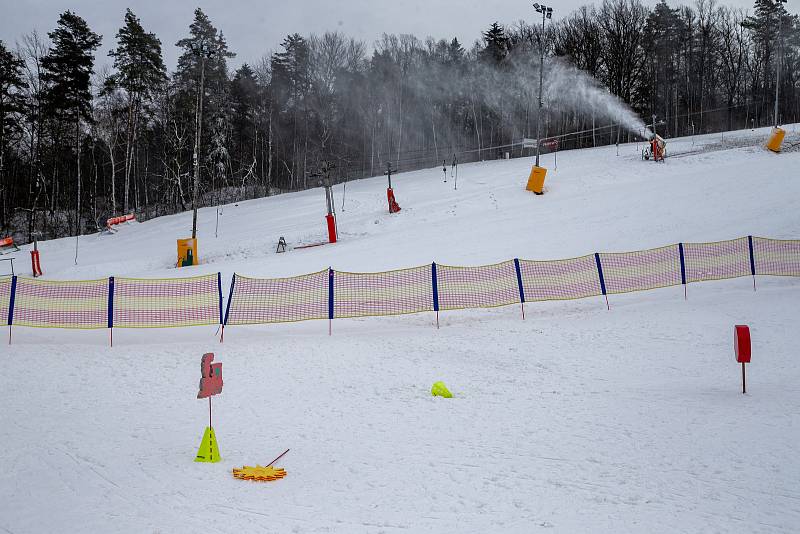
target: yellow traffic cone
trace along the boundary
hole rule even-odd
[[[195,458],[195,462],[202,462],[215,463],[221,460],[216,437],[212,427],[206,427],[200,447]]]

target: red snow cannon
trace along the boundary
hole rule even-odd
[[[401,209],[397,203],[395,199],[394,193],[392,188],[387,188],[387,197],[389,209],[389,213],[398,213]]]
[[[734,349],[737,363],[751,363],[751,343],[749,327],[746,325],[736,325],[734,332]]]

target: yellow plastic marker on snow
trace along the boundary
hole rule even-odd
[[[452,394],[445,385],[442,381],[439,381],[434,383],[432,387],[431,392],[433,396],[440,396],[446,398],[452,398]]]
[[[256,465],[255,467],[249,466],[244,466],[240,469],[234,468],[232,471],[233,476],[238,479],[245,480],[249,480],[261,482],[272,481],[284,478],[286,475],[286,471],[282,468],[277,468],[270,466],[263,467],[265,466]]]
[[[200,462],[215,463],[221,460],[216,437],[212,427],[206,427],[200,447],[195,458],[195,462]]]

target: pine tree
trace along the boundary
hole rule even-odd
[[[646,74],[643,78],[640,88],[640,99],[650,113],[664,117],[668,125],[673,127],[673,135],[677,135],[677,117],[674,111],[676,107],[679,51],[685,34],[685,27],[679,15],[679,10],[670,8],[665,1],[661,0],[647,18],[644,29],[644,46],[648,61],[645,68]]]
[[[6,227],[7,219],[6,208],[10,183],[7,182],[5,172],[5,162],[6,140],[17,133],[20,128],[19,114],[23,112],[25,104],[23,95],[20,91],[28,87],[23,78],[22,71],[24,64],[15,54],[6,49],[4,43],[0,40],[0,191],[2,195],[2,213],[0,217],[3,227]]]
[[[232,114],[232,131],[234,142],[236,169],[241,175],[243,184],[247,177],[253,175],[256,163],[256,137],[257,133],[255,117],[261,91],[255,74],[251,67],[245,63],[235,72],[231,85],[230,95]]]
[[[130,182],[137,139],[138,126],[143,107],[148,105],[156,91],[166,80],[166,70],[162,57],[160,40],[152,33],[145,32],[139,20],[128,8],[124,18],[124,25],[117,33],[117,48],[109,52],[109,56],[114,58],[114,67],[117,72],[106,82],[109,90],[120,88],[124,90],[127,98],[127,121],[124,194],[123,210],[127,214],[129,210],[129,200]],[[116,212],[116,199],[112,197],[112,210]]]
[[[789,49],[797,47],[800,42],[800,33],[797,15],[790,15],[781,0],[754,0],[754,14],[746,18],[742,24],[750,33],[756,49],[756,56],[755,67],[759,72],[753,81],[755,86],[751,89],[757,99],[756,93],[760,92],[761,100],[765,102],[774,101],[775,84],[777,79],[776,71],[781,63],[786,64],[786,44],[790,44]]]
[[[202,131],[204,116],[203,109],[207,86],[213,88],[218,97],[222,97],[228,83],[226,59],[236,55],[228,51],[224,36],[212,25],[210,19],[198,8],[194,12],[195,18],[190,27],[191,36],[178,41],[175,45],[184,49],[178,61],[178,68],[175,77],[179,85],[185,93],[191,92],[191,87],[195,88],[196,99],[195,114],[195,143],[193,159],[194,167],[194,175],[192,192],[193,216],[192,237],[196,238],[198,200],[200,188],[200,170]],[[222,102],[216,102],[219,107]]]
[[[480,58],[491,63],[498,64],[502,62],[507,56],[509,52],[510,43],[503,27],[496,22],[494,22],[487,31],[483,33],[484,48],[479,55]]]
[[[76,190],[77,198],[75,234],[80,234],[81,180],[80,147],[81,143],[80,126],[82,121],[92,121],[92,95],[90,89],[91,77],[94,72],[94,51],[100,46],[102,38],[90,30],[85,20],[69,10],[60,15],[56,29],[47,34],[54,44],[49,54],[42,59],[43,69],[42,77],[47,86],[46,99],[49,110],[59,124],[74,123],[76,156]]]

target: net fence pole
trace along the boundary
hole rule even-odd
[[[525,320],[525,298],[524,287],[522,279],[520,264],[518,258],[514,258],[514,264],[518,286],[520,301],[522,315],[522,319]]]
[[[221,272],[217,272],[217,284],[219,305],[220,343],[223,343],[224,335],[224,327],[223,304],[222,283],[221,276]]]
[[[232,301],[234,296],[234,292],[236,279],[236,273],[234,272],[232,276],[231,283],[228,296],[228,300],[224,316],[221,327],[220,343],[223,343],[224,337],[224,328],[227,323],[230,311]]]
[[[435,261],[431,265],[432,295],[433,293],[433,304],[434,310],[436,314],[436,320],[437,330],[440,326],[439,321],[439,299],[438,288],[437,271],[437,267]]]
[[[686,272],[685,265],[684,247],[683,243],[678,243],[679,251],[679,255],[681,275],[681,282],[684,288],[684,295],[686,301],[688,299],[687,292]]]
[[[605,282],[600,258],[599,253],[595,253],[595,257],[597,268],[602,294],[604,295],[608,310],[610,311],[610,306],[607,294]]]
[[[333,335],[332,334],[332,321],[334,317],[334,273],[333,269],[329,267],[328,298],[328,308],[329,330],[329,336]]]
[[[754,293],[756,290],[756,272],[754,252],[753,237],[752,235],[748,236],[749,258],[751,270],[751,274],[753,279],[753,285]]]
[[[113,347],[113,330],[114,296],[114,276],[109,277],[108,286],[108,304],[107,306],[108,318],[109,339],[110,347]]]
[[[8,328],[9,326],[8,344],[11,345],[12,339],[12,332],[14,309],[16,292],[17,280],[17,276],[13,274],[12,278],[10,294],[8,314]]]

